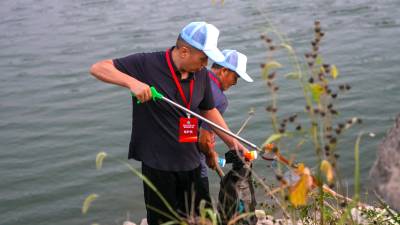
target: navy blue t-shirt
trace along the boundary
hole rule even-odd
[[[219,82],[218,79],[217,75],[215,74],[211,71],[209,71],[209,76],[213,76],[214,78],[215,79],[210,79],[211,85],[211,89],[213,96],[215,106],[220,113],[222,116],[226,110],[228,106],[228,100],[222,89],[217,82]],[[201,123],[201,127],[206,130],[210,131],[212,130],[211,126],[206,123]]]
[[[211,85],[211,89],[213,96],[215,106],[220,113],[222,116],[226,110],[228,106],[228,100],[226,96],[220,86],[219,87],[218,78],[216,74],[215,74],[211,71],[209,71],[209,76],[213,76],[214,78],[215,79],[210,79]],[[208,177],[208,173],[205,154],[201,153],[200,152],[201,168],[201,177]],[[203,123],[200,123],[202,128],[207,130],[212,132],[212,128],[207,123],[201,122]]]
[[[132,158],[141,161],[146,165],[152,168],[167,171],[186,171],[194,169],[198,167],[200,162],[199,152],[196,143],[178,143],[179,125],[179,119],[186,116],[185,112],[163,101],[151,101],[141,104],[136,104],[136,99],[132,98],[132,128],[130,145],[128,158]],[[120,71],[133,77],[138,80],[156,88],[162,95],[186,107],[173,79],[166,60],[165,51],[162,52],[140,53],[131,55],[113,60],[114,66]],[[188,79],[181,80],[181,85],[187,99],[189,99],[189,86],[191,78],[195,80],[193,93],[190,110],[200,114],[200,110],[209,110],[214,108],[214,103],[210,85],[210,81],[207,73],[207,69],[203,68],[201,71],[191,74]],[[172,63],[179,80],[180,74],[176,68],[171,58]]]

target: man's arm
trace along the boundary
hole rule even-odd
[[[220,137],[229,148],[229,149],[234,150],[247,151],[247,149],[237,140],[229,135],[218,129],[213,127],[214,132]],[[204,117],[215,123],[223,128],[227,130],[229,130],[229,129],[222,116],[216,108],[214,108],[210,110],[202,111],[201,113]]]
[[[151,94],[150,87],[146,84],[126,74],[119,71],[114,65],[113,60],[104,60],[96,63],[91,66],[90,71],[91,74],[98,79],[104,82],[113,84],[121,86],[130,89],[131,92],[135,94],[136,98],[141,102],[147,101],[151,99]]]

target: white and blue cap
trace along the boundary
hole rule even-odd
[[[182,29],[180,36],[189,44],[197,49],[202,51],[212,60],[216,62],[222,62],[225,58],[221,51],[217,48],[217,44],[219,35],[219,31],[214,25],[203,22],[191,22]]]
[[[222,51],[223,55],[225,56],[225,60],[221,62],[215,62],[218,64],[235,72],[242,78],[246,81],[249,82],[253,82],[253,79],[248,75],[246,71],[247,57],[243,54],[235,50],[231,50],[227,49]]]

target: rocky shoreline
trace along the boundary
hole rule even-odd
[[[378,147],[377,158],[370,172],[370,180],[374,180],[371,183],[372,188],[381,196],[390,207],[400,212],[400,114],[396,118],[394,126],[389,131],[386,136],[382,142]]]

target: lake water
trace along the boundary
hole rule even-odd
[[[357,134],[362,130],[376,133],[375,139],[365,138],[361,146],[362,187],[366,190],[370,181],[368,173],[376,156],[377,147],[399,112],[400,94],[399,82],[400,20],[399,13],[400,1],[392,0],[278,1],[274,0],[256,1],[225,1],[224,5],[210,1],[104,0],[1,0],[0,8],[0,224],[42,224],[121,224],[127,217],[136,222],[145,216],[141,182],[116,160],[126,160],[130,133],[131,100],[127,90],[99,82],[89,75],[88,71],[91,64],[99,60],[124,56],[134,52],[163,50],[173,45],[181,28],[191,21],[205,20],[216,25],[220,30],[220,49],[234,48],[248,55],[248,72],[255,79],[255,83],[249,84],[239,80],[238,85],[227,92],[230,103],[225,119],[233,130],[238,130],[250,107],[254,107],[256,114],[242,135],[254,143],[261,144],[272,132],[269,118],[264,107],[272,101],[260,74],[260,63],[265,62],[266,48],[258,36],[272,24],[289,39],[300,56],[310,49],[314,20],[320,20],[326,34],[321,48],[325,61],[336,64],[341,72],[337,83],[348,83],[352,85],[351,91],[341,96],[336,106],[340,112],[342,120],[357,116],[363,119],[363,124],[353,128],[339,140],[340,165],[343,180],[351,189],[353,173],[353,148]],[[296,82],[287,80],[282,76],[291,69],[284,54],[278,54],[277,59],[286,67],[279,72],[279,105],[283,116],[294,112],[303,113],[304,100]],[[87,215],[80,214],[82,202],[89,193],[97,193],[100,197],[94,202]],[[109,155],[100,171],[95,170],[95,156],[100,151],[106,151]],[[297,160],[311,162],[314,154],[312,148],[299,151]],[[214,198],[218,190],[218,176],[210,171],[211,187]],[[272,180],[263,162],[256,163],[257,172]],[[219,143],[218,150],[221,154],[227,150]],[[140,168],[140,163],[132,161],[133,167]]]

